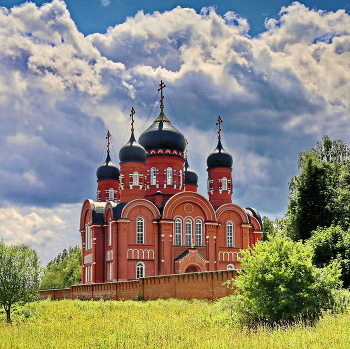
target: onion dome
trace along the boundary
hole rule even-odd
[[[137,162],[144,163],[146,159],[146,152],[144,148],[136,141],[134,134],[134,132],[132,131],[130,139],[120,150],[119,154],[119,158],[121,163],[126,162]]]
[[[219,138],[218,143],[218,144],[215,150],[208,156],[207,161],[207,165],[208,169],[213,168],[232,168],[233,160],[231,155],[222,147],[221,141]]]
[[[190,168],[188,162],[186,158],[185,165],[185,184],[190,185],[198,185],[198,176],[195,171]]]
[[[105,161],[97,170],[96,175],[98,180],[119,180],[119,178],[120,172],[118,167],[112,162],[110,157],[109,152],[107,152],[107,156]]]
[[[154,122],[147,130],[143,132],[139,138],[139,143],[148,151],[155,149],[167,149],[180,151],[183,153],[186,147],[185,139],[182,133],[175,128],[167,118],[164,113],[162,108],[159,116]]]

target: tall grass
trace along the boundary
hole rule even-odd
[[[145,302],[123,301],[114,301],[98,302],[73,300],[55,301],[44,301],[32,303],[18,309],[13,315],[13,325],[6,324],[4,316],[0,315],[0,348],[82,348],[86,349],[93,348],[175,348],[217,349],[226,348],[328,348],[350,348],[350,318],[347,314],[338,316],[326,315],[314,328],[299,326],[285,329],[279,328],[273,330],[261,328],[254,332],[242,331],[231,322],[229,313],[218,309],[217,304],[203,301],[184,301],[172,299]]]

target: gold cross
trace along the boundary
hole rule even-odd
[[[134,121],[134,117],[135,111],[133,107],[132,107],[130,115],[132,121],[131,122],[131,130],[133,133],[134,129],[133,127]]]
[[[159,85],[161,87],[157,90],[160,91],[161,91],[161,95],[160,104],[161,102],[160,108],[164,108],[163,101],[164,98],[163,93],[163,89],[167,86],[163,83],[162,79]]]
[[[217,120],[216,126],[217,124],[218,126],[218,139],[221,139],[221,123],[223,122],[220,116],[219,116]]]
[[[109,154],[110,150],[110,139],[111,135],[109,131],[110,130],[108,130],[106,138],[107,140],[107,151]]]

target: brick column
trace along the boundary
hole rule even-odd
[[[174,274],[173,260],[172,251],[172,242],[173,224],[173,220],[161,220],[160,223],[160,229],[159,233],[160,241],[159,251],[160,265],[160,275]]]
[[[208,271],[213,271],[217,270],[217,257],[216,236],[218,223],[216,222],[205,222],[205,232],[207,247],[209,264]]]
[[[247,249],[250,245],[251,247],[250,234],[250,230],[251,226],[250,224],[242,223],[241,225],[243,232],[243,249]]]
[[[125,219],[121,219],[117,221],[117,277],[118,281],[125,281],[136,277],[136,275],[132,276],[128,275],[127,260],[128,238],[128,227],[130,220]]]

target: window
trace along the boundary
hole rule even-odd
[[[166,170],[166,184],[168,185],[172,185],[173,183],[173,171],[171,167],[168,167]]]
[[[183,185],[183,172],[181,169],[179,172],[179,188],[181,189]]]
[[[222,178],[221,183],[222,181],[222,190],[228,190],[228,181],[226,177]]]
[[[113,279],[113,263],[111,262],[109,263],[107,263],[107,281],[112,281]]]
[[[91,282],[92,280],[92,267],[91,265],[87,265],[86,267],[85,265],[85,280],[86,284],[87,282]]]
[[[182,245],[182,221],[180,219],[176,219],[175,222],[175,245]]]
[[[192,237],[192,224],[191,220],[187,219],[185,224],[186,228],[186,245],[188,246],[192,245],[193,242]]]
[[[112,245],[112,221],[109,221],[108,224],[108,237],[107,241],[109,247],[110,246]]]
[[[227,270],[234,270],[235,268],[233,264],[228,264],[227,266]]]
[[[87,225],[85,227],[85,251],[91,250],[92,248],[92,235],[91,226]]]
[[[137,279],[145,276],[145,266],[143,262],[138,262],[136,266],[136,277]]]
[[[143,244],[145,243],[145,239],[144,222],[144,218],[142,217],[138,217],[137,220],[136,226],[136,230],[137,234],[136,235],[136,243],[139,244]]]
[[[198,246],[202,245],[202,221],[198,219],[197,221],[196,219],[196,245]]]
[[[106,200],[110,201],[114,201],[115,196],[115,192],[113,188],[109,188],[111,189],[108,189],[108,199]]]
[[[157,183],[157,177],[156,170],[157,172],[156,168],[152,167],[150,171],[150,184],[152,185],[156,185]]]
[[[134,172],[132,175],[132,180],[133,178],[132,183],[132,185],[136,185],[135,186],[139,185],[139,174],[138,172]]]
[[[227,246],[228,247],[232,247],[234,246],[233,231],[233,224],[230,220],[228,223],[227,221],[226,228]]]

